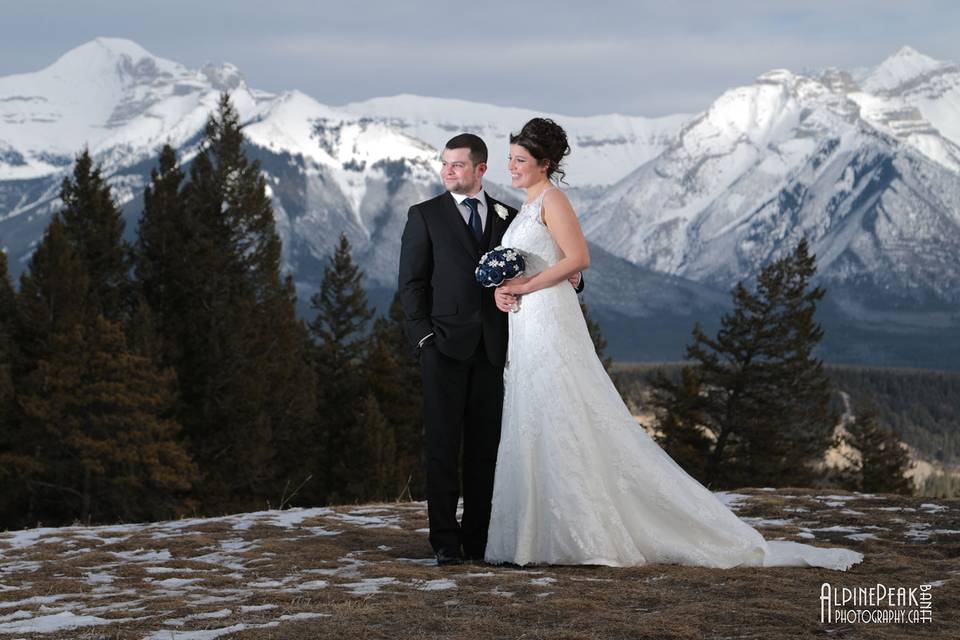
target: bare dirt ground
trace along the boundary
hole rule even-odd
[[[594,567],[499,567],[477,564],[439,568],[434,565],[426,539],[426,512],[422,502],[278,511],[140,525],[45,529],[0,533],[0,638],[202,640],[215,638],[258,639],[355,639],[442,638],[476,640],[507,638],[585,640],[605,638],[960,638],[960,501],[810,491],[745,489],[722,497],[767,537],[855,549],[866,555],[863,563],[846,572],[804,568],[737,569],[721,570],[662,565],[625,569]],[[825,581],[835,588],[906,587],[930,585],[932,621],[924,623],[821,622],[820,593]]]

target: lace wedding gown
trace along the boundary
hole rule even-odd
[[[509,315],[509,338],[501,439],[496,469],[491,520],[485,558],[489,562],[638,566],[650,563],[670,563],[725,568],[737,566],[813,566],[844,570],[861,561],[863,554],[840,548],[822,548],[785,541],[767,541],[680,467],[634,421],[596,355],[573,288],[566,282],[521,297],[519,311]],[[544,194],[523,207],[503,238],[502,245],[522,251],[529,277],[559,260],[562,253],[539,218]]]

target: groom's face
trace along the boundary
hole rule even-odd
[[[457,193],[472,195],[480,189],[482,177],[486,170],[486,163],[474,164],[470,156],[469,148],[458,148],[456,149],[444,149],[441,156],[442,161],[441,178],[447,191]]]

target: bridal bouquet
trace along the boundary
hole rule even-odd
[[[515,278],[523,274],[525,267],[525,262],[520,252],[510,248],[498,246],[484,254],[481,258],[478,266],[475,271],[475,276],[479,284],[485,287],[495,287],[500,285],[505,281]]]

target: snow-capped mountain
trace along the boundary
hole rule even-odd
[[[945,137],[956,144],[960,144],[960,67],[957,63],[937,61],[921,54],[909,47],[904,47],[876,68],[862,83],[864,92],[892,101],[898,101],[905,106],[917,109],[923,118]]]
[[[352,113],[386,123],[428,143],[436,149],[442,149],[447,140],[458,132],[469,131],[481,136],[488,145],[489,157],[487,179],[502,185],[510,185],[507,162],[510,133],[517,133],[525,122],[535,115],[551,118],[563,124],[573,151],[564,163],[569,175],[564,181],[576,187],[605,186],[615,183],[641,164],[659,155],[671,141],[689,115],[683,114],[654,118],[608,115],[589,117],[573,117],[457,100],[401,95],[345,105],[343,109]]]
[[[248,90],[239,71],[231,65],[209,66],[193,72],[174,62],[155,57],[134,42],[120,39],[100,38],[73,49],[42,71],[0,78],[0,245],[11,257],[11,270],[15,276],[24,266],[58,202],[59,183],[70,170],[77,153],[86,146],[102,166],[119,203],[126,204],[138,200],[160,145],[168,142],[180,150],[186,160],[192,156],[195,143],[221,91],[230,91],[239,112],[248,118],[269,95]],[[138,210],[128,219],[128,232],[133,229]]]
[[[236,67],[209,65],[196,72],[155,56],[128,40],[101,38],[74,49],[40,72],[0,78],[0,242],[13,257],[11,267],[15,274],[23,267],[57,203],[59,184],[78,151],[86,146],[104,167],[118,201],[128,209],[128,232],[133,232],[140,207],[140,194],[159,147],[168,142],[180,151],[183,162],[191,159],[204,125],[221,92],[228,91],[243,121],[253,154],[264,163],[277,208],[277,223],[285,245],[288,269],[297,273],[296,255],[319,260],[328,254],[334,238],[343,230],[362,253],[386,227],[378,221],[386,191],[403,191],[402,197],[424,197],[433,190],[438,166],[436,149],[395,129],[324,105],[297,91],[275,95],[250,89]],[[424,193],[410,194],[407,184],[422,184]],[[399,255],[391,248],[384,259]]]
[[[821,279],[845,291],[834,300],[855,315],[891,320],[894,311],[904,309],[898,320],[913,325],[918,307],[948,313],[960,304],[960,147],[902,99],[904,86],[917,87],[933,77],[942,85],[951,73],[960,79],[954,66],[924,63],[923,57],[902,51],[869,75],[864,85],[895,86],[893,97],[868,94],[848,76],[833,70],[816,79],[778,70],[763,75],[752,85],[727,91],[704,113],[687,122],[669,148],[609,190],[583,223],[589,239],[629,261],[659,271],[723,287],[756,274],[762,265],[792,249],[800,237],[808,237],[817,256]],[[905,55],[917,64],[903,63]]]
[[[960,170],[960,157],[958,153],[960,138],[960,65],[936,61],[908,47],[904,47],[863,78],[860,83],[862,89],[855,85],[846,87],[847,95],[860,106],[862,117],[873,125],[907,142],[932,159],[955,171]]]
[[[409,204],[440,191],[438,151],[455,132],[476,127],[491,140],[491,192],[506,193],[496,183],[508,184],[504,161],[499,161],[497,143],[535,114],[524,110],[409,96],[381,99],[339,108],[327,106],[295,90],[277,95],[251,89],[236,67],[207,65],[197,72],[155,56],[131,41],[101,37],[69,52],[43,71],[0,78],[0,241],[13,256],[12,271],[21,270],[56,203],[59,184],[77,152],[85,146],[104,167],[119,202],[128,205],[131,224],[139,213],[139,195],[158,148],[166,142],[179,149],[186,162],[221,91],[228,91],[243,120],[252,155],[261,160],[268,175],[286,251],[286,268],[298,275],[305,264],[324,260],[340,231],[347,233],[371,280],[385,286],[393,285],[404,213]],[[682,122],[683,116],[655,119],[602,116],[573,119],[569,128],[576,153],[576,184],[609,184],[659,152]],[[457,126],[456,116],[464,116],[468,122]]]
[[[156,57],[129,40],[100,38],[71,50],[41,72],[0,77],[0,144],[5,151],[0,157],[0,180],[11,180],[35,178],[57,173],[72,162],[79,149],[85,146],[110,170],[152,158],[154,149],[167,141],[179,148],[202,128],[221,91],[230,91],[241,114],[252,114],[257,103],[269,95],[249,91],[239,71],[231,65],[208,65],[198,71],[191,71],[176,63]]]
[[[401,95],[334,107],[296,91],[275,94],[254,90],[232,64],[208,65],[197,71],[153,55],[129,40],[100,38],[68,52],[45,70],[0,78],[0,247],[7,251],[14,274],[22,270],[58,203],[59,184],[84,145],[104,167],[133,235],[142,205],[141,193],[160,146],[170,142],[188,164],[221,91],[228,91],[244,123],[251,156],[259,160],[267,179],[284,247],[284,269],[293,274],[304,303],[320,281],[323,266],[341,231],[347,233],[375,298],[381,300],[394,288],[400,236],[408,205],[440,192],[438,152],[448,138],[463,130],[481,134],[491,148],[487,187],[494,195],[516,203],[521,195],[508,187],[505,163],[508,136],[534,115],[552,117],[567,129],[573,151],[567,162],[569,189],[595,253],[587,297],[621,357],[678,357],[693,319],[715,319],[734,281],[751,277],[806,235],[818,255],[821,277],[829,285],[832,317],[853,338],[852,359],[872,358],[878,350],[862,345],[883,340],[892,323],[912,336],[959,330],[960,316],[960,67],[904,48],[874,69],[851,73],[833,68],[811,76],[778,69],[762,75],[753,84],[728,90],[702,113],[651,119],[618,115],[579,118],[456,100]],[[669,349],[634,348],[638,331],[670,342]]]

